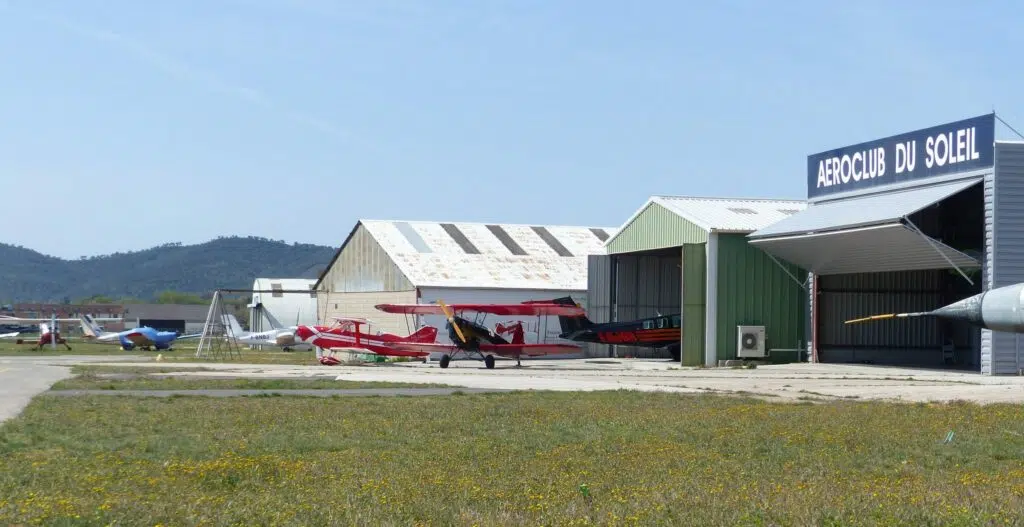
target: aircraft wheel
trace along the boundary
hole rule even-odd
[[[493,369],[495,366],[495,360],[493,355],[487,355],[484,359],[485,367],[488,369]]]
[[[441,358],[439,362],[440,367],[443,368],[447,368],[449,365],[451,358],[451,356],[447,354],[444,354]]]

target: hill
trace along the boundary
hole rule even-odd
[[[61,302],[67,299],[75,301],[100,295],[113,298],[129,298],[150,301],[164,291],[203,294],[218,288],[250,288],[256,277],[315,278],[329,262],[336,248],[310,244],[289,243],[256,237],[222,237],[205,243],[193,245],[171,243],[140,251],[113,254],[73,260],[67,260],[45,255],[30,249],[0,243],[0,300],[7,302]]]

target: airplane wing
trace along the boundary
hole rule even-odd
[[[181,335],[176,337],[176,340],[189,339],[198,338],[202,336],[202,333],[197,333],[199,334],[195,334]]]
[[[503,316],[538,316],[542,315],[561,316],[581,316],[585,314],[585,310],[578,306],[547,303],[534,303],[532,304],[451,304],[446,306],[453,312],[468,311],[493,314]],[[437,304],[379,304],[374,307],[381,311],[389,313],[415,314],[419,315],[432,314],[441,315],[445,314],[441,306]]]
[[[50,322],[54,320],[49,317],[33,318],[25,318],[4,316],[0,315],[0,325],[5,324],[34,324],[44,322]],[[80,318],[56,318],[56,322],[79,322]]]
[[[480,351],[506,357],[525,356],[542,356],[546,355],[578,353],[581,347],[567,344],[487,344],[481,343],[479,347]],[[398,351],[427,353],[453,351],[457,348],[453,344],[431,343],[416,343],[401,342],[397,343],[389,343],[388,346]]]
[[[14,332],[12,333],[0,334],[0,338],[13,338],[17,337],[20,333],[21,332]]]
[[[137,346],[152,346],[156,344],[141,332],[136,331],[124,335],[125,339]]]

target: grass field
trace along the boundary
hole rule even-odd
[[[781,404],[725,397],[625,392],[531,393],[402,398],[191,398],[151,399],[93,397],[36,399],[21,416],[0,428],[0,516],[9,524],[85,525],[114,523],[180,525],[272,524],[451,525],[586,525],[590,524],[755,525],[1020,525],[1024,501],[1024,406],[923,405],[851,402],[824,404]]]

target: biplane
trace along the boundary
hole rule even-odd
[[[522,321],[518,320],[496,324],[494,332],[483,325],[483,319],[489,314],[504,316],[556,316],[583,316],[584,310],[578,305],[566,305],[543,302],[526,302],[519,304],[456,304],[449,306],[438,300],[438,304],[379,304],[374,307],[382,312],[412,315],[444,315],[447,320],[446,326],[451,344],[437,343],[396,343],[391,346],[399,350],[443,353],[439,363],[442,368],[447,368],[451,360],[460,354],[483,361],[487,369],[493,369],[495,365],[495,355],[516,359],[517,366],[521,366],[521,356],[542,356],[554,354],[577,353],[581,350],[578,346],[567,344],[525,343]],[[472,321],[458,314],[466,311],[478,313]],[[511,340],[506,340],[501,334],[511,335]]]
[[[401,336],[388,333],[369,334],[361,332],[360,326],[371,324],[369,320],[358,318],[334,317],[332,326],[314,326],[300,325],[296,327],[295,336],[302,341],[329,351],[324,356],[318,352],[318,359],[321,364],[331,366],[340,364],[340,360],[334,356],[334,350],[339,349],[353,350],[385,356],[418,357],[426,357],[430,352],[396,349],[394,345],[404,343],[432,343],[436,341],[437,329],[429,326],[423,327],[407,336]]]

